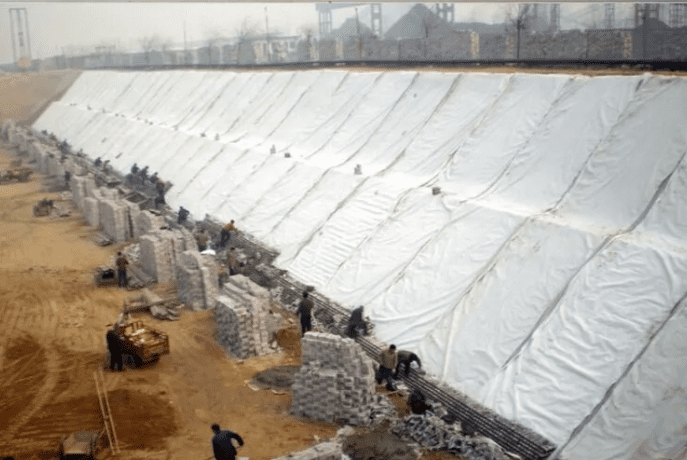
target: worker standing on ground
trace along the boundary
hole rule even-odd
[[[398,363],[398,358],[395,345],[391,344],[388,349],[381,352],[380,357],[380,364],[376,378],[377,383],[381,384],[385,379],[387,383],[386,386],[387,390],[392,391],[396,390],[393,380],[393,375]]]
[[[106,338],[110,355],[110,370],[114,371],[116,366],[118,371],[123,371],[121,343],[115,328],[107,330]]]
[[[243,446],[244,443],[241,437],[236,433],[229,430],[221,430],[219,424],[214,424],[210,427],[214,433],[212,440],[213,453],[216,460],[235,460],[237,452],[232,440],[235,439],[239,444],[239,446]]]
[[[312,311],[314,304],[312,300],[308,298],[309,296],[308,292],[304,291],[302,294],[303,298],[300,302],[297,310],[297,314],[300,318],[302,336],[304,334],[312,329],[312,322],[311,317]]]
[[[71,179],[71,174],[69,171],[65,171],[64,176],[66,186],[69,187],[70,177]]]
[[[414,353],[410,351],[404,350],[399,350],[397,354],[398,359],[398,363],[396,369],[396,379],[398,376],[402,367],[405,366],[405,370],[404,374],[408,376],[410,369],[412,362],[416,362],[421,369],[421,362],[418,356]]]
[[[234,224],[234,220],[232,220],[222,228],[220,235],[220,248],[224,248],[231,238],[231,231],[236,231]]]
[[[118,286],[121,287],[127,287],[128,284],[127,279],[127,266],[129,263],[126,257],[120,252],[117,253],[116,266],[117,264]]]

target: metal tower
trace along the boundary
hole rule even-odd
[[[686,25],[687,15],[687,4],[681,3],[673,3],[669,5],[669,15],[668,22],[670,27],[682,27]]]
[[[371,29],[373,34],[379,38],[381,38],[383,33],[382,14],[382,8],[381,3],[370,3],[371,21]]]
[[[613,29],[615,26],[615,3],[607,3],[603,6],[605,6],[605,11],[603,27],[605,29]]]
[[[30,64],[32,59],[29,30],[28,19],[26,8],[10,8],[9,10],[14,62],[20,67],[26,67]]]
[[[436,14],[447,22],[452,23],[454,22],[454,3],[437,3],[436,6]]]
[[[660,13],[660,4],[642,3],[644,4],[635,4],[635,27],[638,27],[642,25],[646,19],[659,19]]]

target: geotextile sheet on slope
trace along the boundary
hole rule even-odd
[[[62,99],[48,108],[33,127],[53,132],[90,156],[107,159],[123,173],[135,162],[174,184],[167,197],[172,206],[184,205],[199,220],[207,213],[220,220],[236,219],[238,226],[280,252],[276,265],[345,306],[364,305],[381,339],[420,353],[425,368],[489,408],[546,436],[569,458],[628,459],[678,455],[684,443],[684,345],[679,333],[687,326],[682,300],[687,292],[686,207],[687,79],[649,75],[594,77],[580,76],[421,72],[356,72],[319,70],[303,72],[84,72]]]

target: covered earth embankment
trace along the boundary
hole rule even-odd
[[[174,184],[166,199],[174,208],[182,205],[200,220],[207,214],[221,221],[236,220],[239,228],[280,252],[276,265],[340,303],[351,307],[364,304],[381,339],[419,352],[427,369],[501,415],[525,425],[557,443],[568,458],[660,458],[674,455],[684,444],[684,346],[679,333],[686,327],[687,261],[683,236],[685,229],[687,78],[654,75],[606,76],[416,72],[404,71],[180,72],[85,72],[59,102],[53,103],[33,126],[52,132],[92,158],[100,157],[124,173],[136,162]]]

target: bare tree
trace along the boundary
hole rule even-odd
[[[506,13],[506,25],[507,31],[516,30],[517,36],[516,59],[520,59],[521,37],[521,32],[529,27],[528,20],[529,4],[516,4],[512,5],[508,5]]]
[[[163,42],[159,35],[156,34],[152,36],[147,36],[139,39],[139,43],[145,54],[147,64],[151,63],[150,62],[150,56],[151,52],[160,49]]]
[[[244,18],[240,26],[235,31],[237,42],[236,64],[240,63],[240,58],[242,50],[248,45],[250,45],[250,36],[254,35],[257,29],[256,25],[247,18]]]

